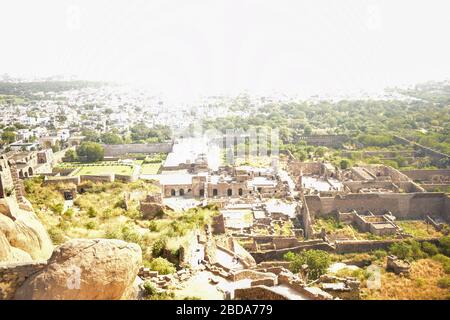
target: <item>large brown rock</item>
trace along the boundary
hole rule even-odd
[[[13,197],[0,199],[0,263],[23,262],[30,262],[34,260],[45,260],[49,258],[53,250],[53,245],[45,229],[31,208],[31,206],[19,206]]]
[[[135,282],[138,271],[142,261],[142,255],[140,247],[120,240],[98,239],[75,239],[67,242],[55,249],[46,267],[26,280],[17,290],[14,299],[84,299],[88,300],[95,299],[117,299],[130,298],[130,288]]]

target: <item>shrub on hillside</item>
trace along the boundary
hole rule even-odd
[[[284,259],[290,262],[289,268],[292,272],[297,273],[301,270],[303,265],[308,265],[308,277],[313,280],[317,278],[326,273],[327,268],[331,265],[331,259],[330,255],[326,252],[321,250],[307,250],[297,254],[289,252],[284,255]]]
[[[439,279],[437,283],[439,287],[445,289],[449,289],[450,287],[450,277],[444,277],[440,279]]]
[[[439,244],[441,248],[442,253],[447,256],[450,257],[450,236],[448,235],[446,236],[441,238],[439,242]]]
[[[55,245],[63,243],[65,240],[64,234],[62,230],[60,228],[56,227],[53,227],[48,230],[48,233],[53,244],[55,244]]]
[[[150,296],[156,293],[156,288],[154,284],[150,281],[145,281],[144,285],[143,283],[143,287],[144,289],[145,295]]]
[[[359,279],[361,282],[369,279],[372,275],[372,273],[368,271],[363,269],[359,269],[353,270],[346,268],[339,270],[336,274],[336,276],[341,277],[353,277]]]
[[[425,242],[423,243],[422,244],[422,249],[424,252],[430,256],[433,256],[439,253],[437,246],[429,242]]]
[[[424,258],[428,255],[424,252],[423,253],[420,243],[414,240],[409,240],[405,241],[399,242],[392,244],[389,249],[390,253],[398,257],[398,258],[410,261]]]
[[[85,224],[86,229],[91,230],[96,229],[97,225],[95,222],[96,221],[90,221]]]
[[[125,199],[121,199],[117,201],[114,206],[115,208],[119,208],[126,209],[126,203]]]
[[[442,254],[438,254],[434,256],[433,255],[433,260],[437,261],[441,263],[444,269],[445,273],[450,274],[450,258]]]
[[[387,252],[384,250],[380,250],[382,249],[373,251],[373,255],[378,259],[381,259],[387,256]]]
[[[74,208],[68,208],[64,213],[65,216],[69,218],[72,218],[75,213],[73,209]]]
[[[50,209],[55,213],[60,215],[62,214],[64,209],[64,205],[62,203],[58,203],[53,205],[52,205]]]
[[[89,209],[87,211],[88,216],[91,218],[92,218],[96,217],[97,213],[95,209],[93,207],[89,207]]]
[[[157,257],[161,256],[163,251],[166,247],[167,243],[166,239],[162,238],[155,241],[152,247],[152,255],[153,257]]]
[[[166,274],[170,274],[176,272],[176,269],[174,265],[166,259],[161,257],[159,257],[154,259],[150,262],[149,267],[151,270],[156,271],[160,274],[164,275]]]

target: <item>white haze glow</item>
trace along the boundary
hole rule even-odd
[[[314,93],[348,91],[361,89],[374,90],[389,86],[450,78],[450,2],[446,0],[417,1],[397,0],[374,1],[354,0],[331,1],[245,0],[165,0],[157,1],[117,0],[53,0],[28,1],[20,0],[0,0],[0,73],[29,77],[62,74],[71,74],[83,79],[124,81],[143,85],[150,89],[178,96],[200,94],[236,93],[246,91],[257,93],[281,92],[288,93]]]

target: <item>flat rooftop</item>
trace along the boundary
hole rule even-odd
[[[156,174],[154,175],[143,175],[139,176],[143,179],[150,180],[156,180],[160,182],[160,184],[165,185],[182,185],[191,184],[192,182],[192,178],[193,176],[189,174]]]
[[[313,190],[322,191],[342,190],[343,186],[343,184],[339,181],[335,179],[330,178],[327,180],[320,177],[308,176],[303,176],[302,179],[302,183],[304,188],[313,189]]]

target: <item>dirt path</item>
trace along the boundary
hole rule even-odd
[[[232,270],[240,270],[244,268],[243,264],[233,259],[234,257],[230,254],[228,252],[224,251],[219,248],[217,248],[215,257],[216,257],[218,263],[219,263],[225,267]]]

